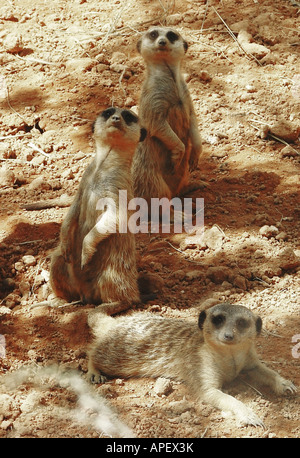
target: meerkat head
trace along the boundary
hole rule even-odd
[[[128,151],[128,148],[133,153],[138,143],[139,142],[144,140],[147,134],[146,129],[140,126],[138,118],[135,113],[130,110],[117,108],[118,107],[110,107],[103,111],[97,118],[93,125],[93,131],[96,143],[96,144],[101,145],[105,144],[117,149],[120,150]]]
[[[177,31],[167,27],[151,27],[140,39],[137,44],[137,50],[143,57],[147,61],[157,62],[163,60],[167,62],[174,62],[179,61],[182,59],[188,48],[188,44]]]
[[[222,303],[205,310],[200,313],[198,323],[199,327],[203,332],[205,341],[211,345],[217,347],[227,345],[227,346],[243,344],[254,340],[257,335],[261,332],[262,324],[261,318],[253,314],[250,310],[243,306],[230,304],[226,303]]]

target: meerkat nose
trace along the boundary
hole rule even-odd
[[[115,114],[111,117],[112,119],[112,121],[116,122],[120,121],[120,116],[116,114]]]
[[[233,334],[229,333],[225,333],[224,336],[224,340],[228,341],[232,341],[234,337]]]
[[[158,43],[160,46],[164,46],[168,43],[167,42],[165,39],[161,38],[158,42]]]

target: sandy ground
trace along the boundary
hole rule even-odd
[[[37,2],[3,1],[0,10],[0,137],[0,374],[13,375],[10,384],[0,386],[0,437],[103,437],[133,434],[139,438],[256,437],[299,437],[299,395],[280,399],[263,387],[258,391],[243,380],[236,381],[225,390],[251,407],[265,422],[266,428],[238,427],[233,420],[206,405],[196,406],[181,383],[173,382],[170,394],[156,393],[154,380],[114,380],[107,384],[89,387],[79,385],[87,370],[86,348],[91,338],[86,318],[91,306],[73,306],[57,309],[31,306],[46,299],[51,293],[49,285],[49,257],[58,240],[60,225],[67,209],[58,207],[28,212],[20,205],[75,193],[83,173],[93,154],[90,125],[101,110],[112,104],[131,108],[138,106],[140,89],[144,76],[144,65],[135,48],[141,32],[153,24],[166,24],[178,29],[189,43],[184,70],[195,106],[203,141],[203,153],[192,179],[205,181],[207,185],[192,195],[205,200],[205,230],[212,230],[206,244],[200,244],[185,235],[137,234],[138,266],[162,280],[158,299],[138,308],[154,314],[196,320],[200,310],[208,304],[225,300],[247,306],[262,317],[265,329],[258,341],[258,351],[264,361],[299,386],[300,328],[299,304],[300,266],[299,221],[299,136],[300,80],[299,57],[299,3],[286,0],[167,1],[83,0]],[[74,370],[83,375],[68,389],[57,368]],[[118,414],[109,414],[112,407]]]

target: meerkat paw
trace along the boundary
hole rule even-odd
[[[275,389],[277,394],[282,395],[289,395],[287,394],[294,395],[297,391],[297,387],[290,381],[280,377],[276,382],[276,387]]]
[[[256,427],[260,427],[265,428],[265,426],[262,420],[249,408],[245,407],[241,412],[236,413],[236,417],[238,425],[248,425]]]
[[[83,269],[88,263],[92,257],[93,256],[93,252],[90,251],[92,250],[85,249],[85,248],[83,245],[81,256],[81,269]]]
[[[99,372],[91,371],[90,370],[87,374],[87,377],[90,382],[94,384],[100,384],[104,383],[108,380],[106,376],[105,376]]]

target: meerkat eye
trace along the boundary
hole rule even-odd
[[[157,30],[154,30],[149,33],[149,37],[153,40],[155,40],[158,36],[159,34]]]
[[[212,322],[216,327],[220,327],[224,324],[226,319],[224,315],[223,314],[219,314],[212,317]]]
[[[101,113],[101,116],[106,120],[108,120],[115,112],[116,111],[115,108],[109,108],[105,110]]]
[[[243,318],[239,318],[241,319],[238,319],[236,323],[238,328],[241,330],[247,329],[250,325],[250,322],[247,320]]]
[[[132,113],[126,110],[123,110],[121,114],[126,124],[129,125],[133,123],[137,123],[139,118]]]
[[[170,31],[166,34],[166,36],[171,43],[173,43],[179,39],[179,35],[174,32]]]

